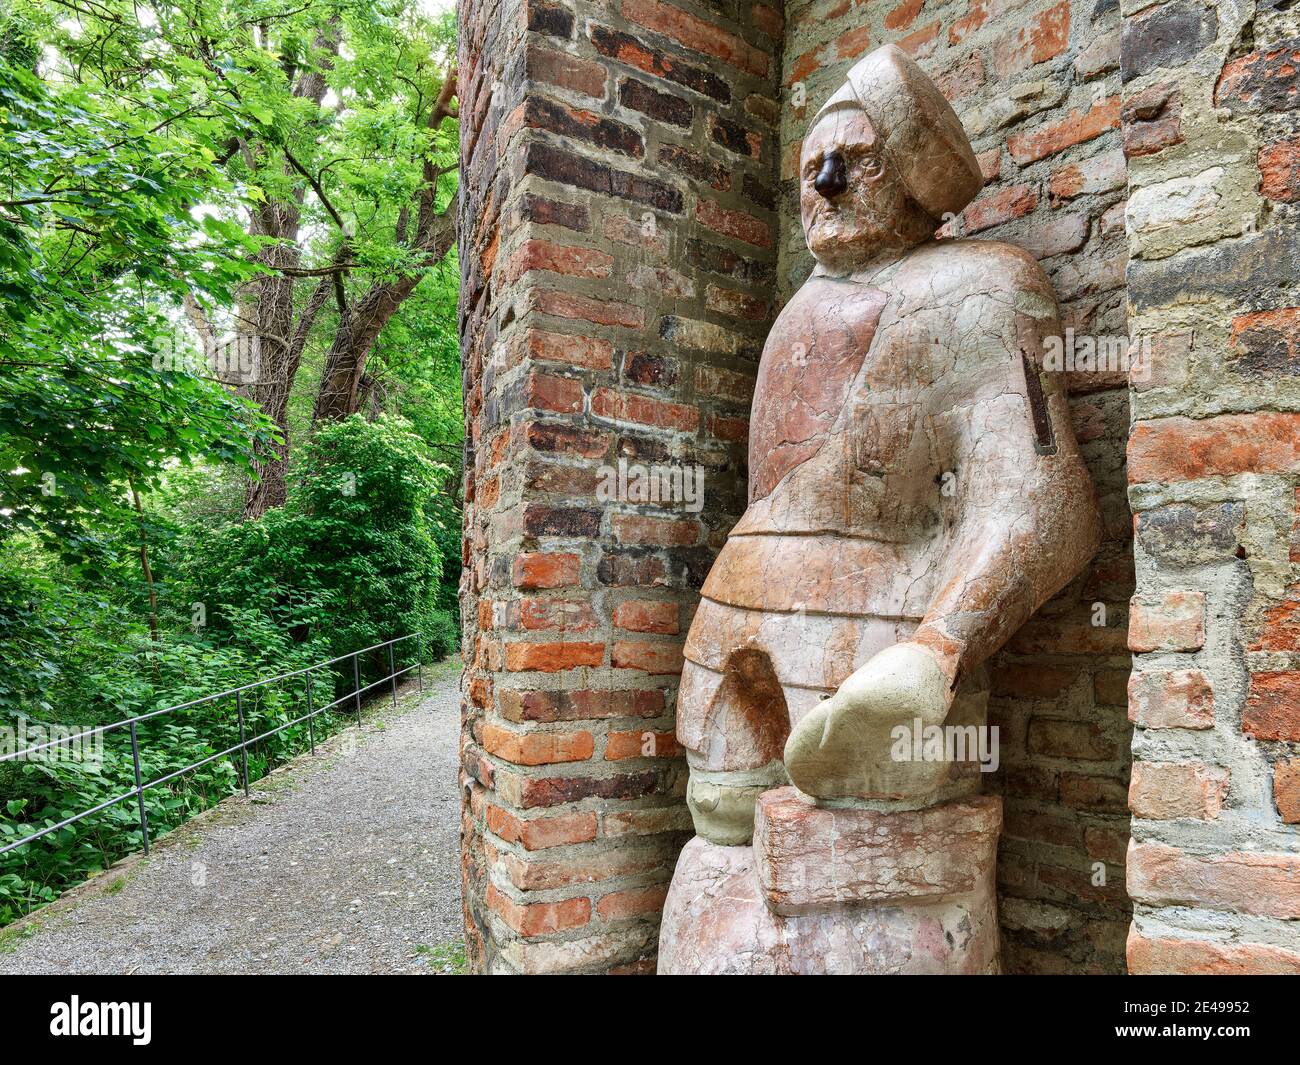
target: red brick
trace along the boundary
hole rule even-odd
[[[612,364],[612,345],[606,340],[577,335],[567,335],[530,328],[524,335],[524,346],[529,356],[540,361],[556,362],[588,369],[608,370]]]
[[[1183,818],[1205,820],[1217,819],[1229,786],[1229,773],[1224,769],[1199,763],[1163,763],[1134,761],[1129,796],[1130,807],[1135,817],[1153,820],[1173,820]]]
[[[1127,792],[1123,784],[1113,779],[1076,773],[1062,773],[1059,782],[1059,799],[1066,807],[1100,813],[1127,814]]]
[[[667,892],[667,885],[655,885],[650,887],[631,889],[602,896],[597,902],[597,913],[603,920],[618,920],[657,914],[662,911]]]
[[[1127,167],[1123,152],[1116,150],[1100,152],[1086,159],[1070,163],[1052,172],[1049,182],[1049,191],[1053,202],[1070,199],[1083,194],[1111,191],[1121,187],[1127,182]]]
[[[666,546],[692,546],[699,542],[700,524],[694,519],[669,519],[638,515],[615,514],[612,519],[611,524],[617,540],[623,544]]]
[[[534,372],[529,374],[526,380],[525,399],[528,407],[562,413],[578,413],[583,409],[584,392],[581,380]]]
[[[583,467],[561,466],[548,463],[531,461],[526,464],[524,487],[528,492],[548,493],[576,498],[592,496],[596,493],[599,481],[597,470]]]
[[[791,65],[790,71],[785,83],[788,86],[805,81],[820,68],[824,46],[819,45],[797,57]]]
[[[1252,373],[1276,373],[1293,375],[1300,371],[1300,307],[1285,307],[1235,316],[1232,323],[1232,347],[1241,354],[1234,359],[1236,368]]]
[[[781,10],[765,3],[754,3],[750,9],[751,20],[756,27],[774,41],[779,42],[783,41],[784,18]]]
[[[613,241],[638,248],[643,256],[660,259],[664,259],[668,253],[667,240],[658,226],[648,227],[640,220],[614,214],[606,217],[603,228],[604,237]]]
[[[966,208],[962,215],[962,230],[967,233],[974,233],[1024,216],[1032,212],[1038,205],[1038,194],[1035,187],[1030,185],[1015,185],[1005,187],[979,199]]]
[[[682,649],[679,644],[666,644],[621,640],[613,644],[612,657],[612,665],[616,668],[638,669],[654,675],[665,675],[680,674],[683,662]]]
[[[538,850],[589,842],[598,836],[598,819],[595,812],[586,811],[549,817],[521,819],[492,803],[488,803],[486,809],[486,822],[489,830],[507,843],[520,843],[526,850]]]
[[[749,419],[741,417],[732,417],[714,414],[709,417],[708,423],[709,433],[717,439],[735,442],[743,442],[747,440],[749,432]]]
[[[503,122],[501,145],[507,144],[517,129],[528,128],[546,130],[567,142],[582,141],[602,150],[616,152],[637,160],[644,156],[645,148],[642,136],[633,126],[607,118],[595,111],[571,106],[541,95],[529,95]],[[638,187],[628,174],[586,160],[584,156],[553,150],[539,142],[533,141],[524,145],[519,159],[528,173],[589,188],[585,182],[570,180],[576,176],[573,167],[584,168],[588,178],[602,172],[605,178],[592,189],[604,192],[613,191],[612,180],[628,182],[620,186],[624,191],[639,190],[634,199],[650,193],[652,182]]]
[[[1300,855],[1257,851],[1202,854],[1195,854],[1158,843],[1133,843],[1130,848],[1126,865],[1129,895],[1136,901],[1157,905],[1187,905],[1288,920],[1300,919]]]
[[[1279,202],[1294,203],[1300,200],[1300,137],[1294,137],[1260,148],[1258,162],[1261,175],[1261,193],[1268,198]]]
[[[510,627],[528,631],[554,629],[570,632],[586,632],[597,628],[599,623],[591,604],[585,601],[552,599],[524,599],[508,604],[507,615]]]
[[[603,99],[605,95],[606,71],[601,64],[533,45],[526,45],[526,76],[530,79],[572,90],[597,99]]]
[[[1242,105],[1277,112],[1293,110],[1300,106],[1300,78],[1296,77],[1300,65],[1300,50],[1288,41],[1279,46],[1246,54],[1224,64],[1215,93],[1215,104],[1237,107]]]
[[[1265,609],[1255,625],[1252,637],[1247,644],[1247,649],[1253,651],[1300,651],[1300,585],[1290,584],[1284,591],[1282,600]]]
[[[1300,824],[1300,757],[1276,761],[1273,767],[1273,788],[1274,802],[1281,820],[1289,824]]]
[[[664,867],[666,857],[661,846],[643,847],[637,848],[624,847],[563,859],[544,861],[511,853],[503,854],[502,860],[512,884],[521,891],[549,890],[656,871]]]
[[[1126,852],[1130,839],[1128,832],[1093,826],[1084,829],[1084,844],[1089,857],[1120,866],[1124,864]]]
[[[1099,705],[1126,706],[1128,699],[1128,684],[1132,673],[1126,668],[1121,670],[1102,670],[1093,675],[1094,702]]]
[[[766,77],[769,66],[769,56],[741,38],[722,29],[710,22],[658,0],[623,0],[621,11],[624,18],[670,38],[692,51],[713,56],[752,75]]]
[[[666,429],[692,430],[698,427],[700,411],[696,407],[657,400],[652,398],[601,387],[592,396],[591,410],[596,416]]]
[[[507,720],[544,722],[632,717],[651,718],[661,716],[665,709],[665,693],[660,689],[604,690],[531,691],[507,689],[500,692],[500,712]]]
[[[694,830],[689,812],[683,805],[611,812],[604,815],[603,826],[605,836],[612,837],[631,835],[650,835],[681,832],[686,834]]]
[[[1092,106],[1087,112],[1072,111],[1067,118],[1040,126],[1030,131],[1015,134],[1008,139],[1007,146],[1012,157],[1019,165],[1023,166],[1094,138],[1119,126],[1119,96],[1114,96]]]
[[[768,314],[768,302],[765,298],[723,288],[711,282],[706,289],[706,308],[715,313],[741,319],[755,321],[765,321]]]
[[[1141,728],[1154,729],[1182,728],[1193,729],[1210,729],[1214,723],[1213,692],[1205,675],[1198,670],[1176,670],[1171,671],[1133,672],[1129,680],[1129,719]]]
[[[674,602],[667,602],[656,600],[626,600],[618,605],[614,611],[613,622],[616,627],[630,631],[670,634],[677,634],[679,630],[679,605]]]
[[[974,92],[985,83],[985,68],[980,52],[973,51],[960,60],[935,73],[934,80],[944,97],[951,102],[956,101]],[[986,181],[996,176],[996,165],[991,175],[985,163],[985,157],[991,155],[995,163],[1000,153],[996,150],[980,154],[981,169]]]
[[[1197,651],[1203,646],[1205,635],[1205,595],[1198,591],[1175,591],[1166,593],[1159,597],[1138,595],[1131,600],[1129,627],[1129,649],[1137,653],[1160,651]]]
[[[713,366],[701,365],[695,367],[695,388],[706,395],[750,404],[754,390],[755,379],[752,373],[742,373]]]
[[[577,554],[565,553],[530,552],[516,556],[512,564],[512,582],[515,587],[525,590],[537,590],[577,585],[580,573],[580,558]]]
[[[486,895],[487,904],[495,912],[513,929],[520,934],[527,937],[548,935],[584,926],[590,921],[591,903],[588,898],[577,898],[551,903],[518,904],[512,901],[489,882]]]
[[[839,35],[836,39],[836,50],[837,58],[844,60],[853,59],[865,52],[871,44],[871,36],[869,24],[862,24]]]
[[[1300,671],[1254,672],[1250,677],[1246,707],[1242,715],[1242,732],[1258,739],[1296,742],[1300,742]]]
[[[510,643],[505,647],[505,670],[515,672],[525,671],[558,672],[579,667],[595,667],[602,664],[604,655],[604,643]]]
[[[887,29],[894,30],[905,29],[913,23],[924,6],[924,0],[905,0],[885,15],[884,25]]]
[[[1193,480],[1215,476],[1232,476],[1242,473],[1263,474],[1300,472],[1300,414],[1264,412],[1260,413],[1225,415],[1199,420],[1179,416],[1138,423],[1130,437],[1128,449],[1128,478],[1130,484]]]
[[[604,758],[609,761],[644,757],[673,758],[682,755],[682,749],[673,733],[645,731],[615,732],[611,731],[608,736]]]
[[[1136,93],[1123,103],[1121,110],[1122,135],[1124,152],[1128,158],[1140,157],[1156,153],[1182,141],[1181,122],[1181,91],[1173,84],[1164,83],[1151,86]]]
[[[1241,941],[1225,942],[1167,937],[1147,937],[1134,926],[1130,929],[1126,952],[1129,975],[1300,975],[1300,953],[1271,945]]]
[[[536,731],[519,733],[494,724],[487,724],[483,731],[483,746],[488,753],[517,765],[538,765],[580,761],[590,758],[594,750],[594,737],[588,731],[566,732],[544,732]]]
[[[609,448],[610,434],[589,430],[584,430],[574,426],[534,422],[529,422],[522,428],[521,435],[526,441],[528,446],[539,451],[560,454],[576,455],[586,458],[597,458],[605,455]]]
[[[1041,842],[1076,849],[1080,848],[1082,843],[1082,829],[1076,821],[1049,814],[1012,807],[1005,814],[1003,830],[1006,836],[1022,840]]]
[[[519,805],[526,809],[566,804],[590,798],[609,800],[637,799],[659,792],[663,787],[663,779],[658,771],[651,770],[608,777],[589,777],[528,778],[521,781]]]
[[[948,35],[949,43],[954,45],[959,43],[982,26],[990,16],[990,3],[996,4],[996,0],[969,0],[966,14],[952,23],[949,28]]]
[[[714,201],[701,197],[696,204],[696,219],[705,226],[720,234],[760,247],[768,247],[773,246],[769,224],[744,212],[726,209]]]
[[[644,327],[645,317],[642,309],[618,300],[602,300],[574,294],[545,289],[534,288],[529,291],[531,305],[541,313],[565,318],[586,320],[595,324],[640,329]]]
[[[1088,655],[1123,654],[1128,651],[1124,629],[1117,625],[1094,626],[1090,621],[1036,617],[1021,628],[1008,644],[1009,649],[1017,654],[1037,655],[1042,654]]]
[[[941,25],[940,21],[936,20],[896,41],[896,45],[916,58],[923,58],[931,54],[935,48]]]
[[[1118,752],[1117,745],[1105,735],[1099,725],[1094,722],[1082,722],[1040,717],[1034,717],[1029,722],[1027,734],[1027,749],[1034,754],[1079,760],[1106,760],[1114,758]]]
[[[1064,0],[1057,4],[1033,15],[1023,27],[1015,29],[999,37],[994,44],[994,65],[1000,79],[1005,81],[1013,75],[1033,65],[1047,61],[1064,52],[1068,42],[1070,15],[1070,0]]]

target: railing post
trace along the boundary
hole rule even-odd
[[[353,656],[354,676],[354,688],[355,708],[358,731],[362,726],[360,688],[359,666],[358,659],[359,652],[354,652]]]
[[[242,702],[242,691],[236,691],[236,698],[239,727],[240,744],[242,768],[243,788],[246,798],[250,796],[245,725],[245,720]]]
[[[394,653],[394,643],[390,642],[388,646],[392,702],[394,708],[397,708],[397,694],[396,675]]]
[[[134,770],[135,786],[140,824],[142,829],[143,849],[145,855],[149,854],[149,845],[148,822],[143,797],[142,776],[140,767],[138,739],[136,722],[132,721],[130,725],[130,732]]]
[[[305,676],[306,682],[306,704],[309,727],[309,732],[311,752],[314,756],[315,752],[314,719],[312,707],[311,675],[309,671]]]

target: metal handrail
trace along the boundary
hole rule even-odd
[[[217,760],[239,752],[241,757],[241,774],[244,793],[249,794],[247,755],[249,746],[302,722],[308,721],[311,752],[315,753],[314,718],[350,699],[354,701],[357,726],[361,727],[361,695],[386,682],[390,682],[393,705],[397,706],[397,677],[414,670],[418,671],[419,691],[423,691],[422,662],[396,670],[393,647],[418,635],[412,633],[302,668],[189,701],[152,711],[0,756],[1,763],[37,753],[52,747],[68,744],[124,727],[130,730],[135,786],[128,791],[16,841],[0,847],[0,856],[131,798],[136,797],[145,855],[149,854],[149,828],[144,803],[144,792]],[[152,781],[142,781],[137,723],[170,713],[226,698],[234,695],[241,742]],[[305,675],[307,713],[258,735],[246,737],[243,696],[246,691]],[[320,707],[312,708],[311,675],[314,671],[348,660],[353,662],[354,690]],[[389,675],[362,687],[360,683],[359,656],[387,647],[389,651]]]

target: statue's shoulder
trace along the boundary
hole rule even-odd
[[[1000,294],[1030,294],[1052,296],[1051,284],[1037,260],[1026,249],[1004,242],[969,239],[955,239],[927,243],[913,250],[900,265],[894,282],[905,290],[915,287],[927,288],[944,303],[944,296],[963,298],[984,294],[995,297]]]
[[[855,281],[848,277],[814,272],[803,283],[781,310],[777,321],[787,328],[824,321],[829,314],[842,322],[851,322],[856,319],[868,319],[874,323],[886,298],[879,289]]]

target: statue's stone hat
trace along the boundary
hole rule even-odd
[[[830,97],[815,117],[813,126],[826,114],[845,107],[861,107],[882,139],[886,158],[900,176],[913,199],[934,219],[960,212],[980,190],[984,179],[961,122],[936,85],[906,52],[894,45],[886,45],[871,52],[848,71],[845,84]]]

